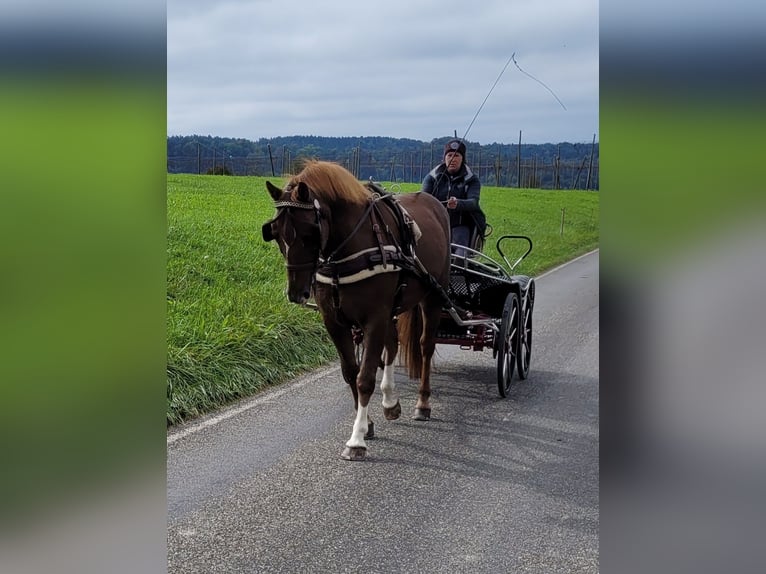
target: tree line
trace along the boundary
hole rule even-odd
[[[441,161],[443,146],[450,137],[438,138],[425,142],[405,138],[294,136],[263,138],[256,141],[239,138],[193,135],[189,136],[168,136],[167,141],[167,168],[169,173],[221,174],[227,175],[281,176],[298,172],[303,159],[312,158],[338,162],[362,180],[401,182],[420,182],[427,173]],[[521,142],[521,133],[517,144],[481,144],[467,140],[467,163],[479,176],[484,184],[492,186],[558,189],[598,189],[598,142],[585,143],[527,144]]]

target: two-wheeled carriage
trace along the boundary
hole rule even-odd
[[[532,251],[532,242],[529,237],[521,235],[504,235],[497,240],[496,247],[505,264],[499,263],[477,249],[465,248],[466,255],[452,255],[449,285],[447,293],[451,304],[445,305],[437,334],[437,344],[457,345],[466,350],[481,351],[491,348],[497,361],[497,374],[498,390],[501,397],[507,396],[516,370],[520,379],[526,379],[529,373],[532,341],[532,317],[535,295],[535,280],[529,276],[513,274],[515,267]],[[508,249],[515,241],[515,247],[522,241],[526,250],[511,264],[502,248]]]

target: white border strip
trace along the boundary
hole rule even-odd
[[[284,384],[272,391],[267,391],[244,403],[226,410],[214,416],[189,425],[168,434],[167,441],[168,446],[185,437],[201,430],[215,425],[221,422],[281,396],[287,392],[303,386],[340,371],[339,363],[327,368],[314,372],[295,382]]]

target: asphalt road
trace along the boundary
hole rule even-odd
[[[353,424],[353,399],[336,365],[168,434],[167,471],[168,533],[168,573],[362,572],[366,573],[599,572],[599,355],[599,257],[596,251],[537,278],[530,378],[516,382],[509,397],[501,400],[497,391],[495,363],[490,351],[476,352],[440,345],[434,365],[431,421],[423,423],[409,419],[416,400],[416,383],[397,370],[403,413],[397,422],[383,419],[379,391],[374,395],[371,412],[378,437],[369,442],[368,460],[360,463],[343,461],[339,456]]]

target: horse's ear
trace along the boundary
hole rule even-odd
[[[275,202],[278,201],[282,194],[282,190],[273,185],[270,181],[266,181],[266,186],[272,198]]]
[[[300,201],[306,203],[310,203],[311,201],[309,188],[302,180],[298,185],[296,192],[296,198]]]

